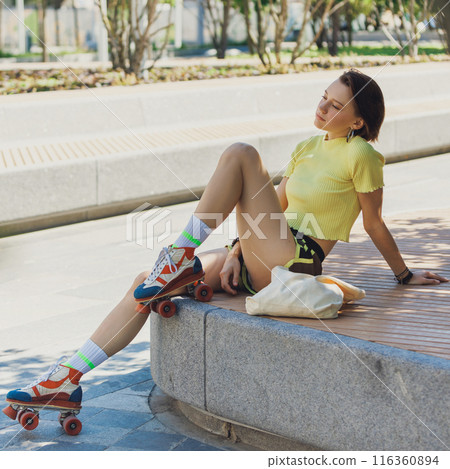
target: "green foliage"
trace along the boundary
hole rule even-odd
[[[398,48],[391,46],[361,46],[355,47],[342,46],[340,49],[340,56],[393,56],[398,54]],[[443,47],[438,47],[428,46],[420,47],[419,45],[419,55],[437,55],[446,53]]]
[[[15,57],[12,54],[5,52],[0,49],[0,58],[10,58]]]
[[[372,46],[368,45],[362,46],[354,46],[343,46],[339,47],[338,57],[361,57],[394,56],[398,54],[398,48],[388,45]],[[419,55],[445,55],[446,53],[444,47],[424,46],[419,48]],[[329,57],[328,51],[324,49],[318,49],[317,46],[314,46],[303,54],[303,57],[310,58],[322,57],[323,58]],[[287,49],[282,52],[282,56],[288,58],[290,57],[291,51]],[[252,57],[248,54],[241,54],[235,57],[242,59]]]
[[[364,14],[365,16],[369,16],[373,8],[373,0],[350,0],[346,6],[346,7],[350,14],[355,18],[360,14]]]
[[[286,74],[297,73],[327,69],[342,69],[351,67],[378,66],[386,64],[388,59],[372,57],[364,58],[356,57],[354,61],[350,58],[331,58],[328,56],[312,58],[306,63],[290,64],[275,64],[269,69],[261,64],[236,66],[224,65],[219,67],[215,66],[200,65],[184,67],[155,67],[145,73],[140,77],[122,70],[98,70],[84,69],[71,71],[66,69],[34,71],[30,70],[22,70],[0,71],[0,94],[4,95],[44,91],[67,90],[113,86],[129,86],[161,82],[170,82],[254,76],[269,74]],[[408,62],[423,61],[434,61],[449,60],[449,56],[443,55],[423,56],[418,59],[406,58]],[[405,63],[405,60],[399,56],[389,59],[390,64]]]
[[[233,8],[238,11],[240,11],[241,14],[244,14],[244,3],[246,0],[233,0]],[[267,7],[269,4],[269,0],[260,0],[261,6],[262,4],[263,9]],[[257,1],[253,0],[255,5],[256,8],[256,2]],[[251,2],[251,0],[247,0],[247,1]]]
[[[47,7],[58,9],[60,9],[65,1],[66,0],[47,0]]]

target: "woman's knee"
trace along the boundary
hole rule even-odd
[[[249,144],[241,142],[236,142],[226,148],[222,155],[222,159],[238,159],[241,161],[248,161],[254,163],[262,161],[256,148]]]
[[[135,289],[145,281],[150,274],[152,272],[148,271],[144,271],[144,272],[139,273],[133,282],[130,288],[129,292],[134,292]]]

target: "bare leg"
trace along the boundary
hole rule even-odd
[[[103,321],[90,338],[98,346],[110,357],[121,350],[131,342],[141,329],[147,320],[149,314],[144,314],[136,312],[136,304],[133,294],[135,288],[147,278],[150,272],[142,272],[135,280],[133,284],[124,297]]]
[[[133,296],[134,289],[147,278],[150,272],[142,272],[135,280],[130,288],[124,297],[103,321],[93,334],[90,339],[97,345],[110,357],[124,348],[131,342],[141,329],[147,320],[148,314],[137,313],[135,309],[137,304]],[[198,254],[205,271],[205,281],[215,291],[222,291],[219,274],[225,261],[228,251],[225,247]],[[185,287],[172,293],[175,295],[186,293],[186,288]]]
[[[274,187],[258,153],[252,146],[246,144],[238,143],[232,145],[222,154],[217,167],[195,211],[196,216],[204,221],[210,228],[216,228],[231,212],[236,207],[238,231],[241,238],[242,253],[255,288],[259,290],[270,282],[271,270],[275,265],[283,265],[295,256],[295,239],[290,235],[287,222],[284,216],[277,196]],[[219,222],[211,217],[211,213],[220,218]]]
[[[200,259],[202,263],[203,268],[205,272],[205,282],[212,288],[214,292],[218,292],[223,291],[221,284],[221,279],[219,275],[223,267],[225,261],[229,252],[227,248],[219,248],[212,250],[206,251],[197,255]]]

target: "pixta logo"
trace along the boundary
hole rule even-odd
[[[126,220],[126,237],[127,241],[133,242],[148,249],[153,249],[155,244],[162,242],[171,235],[171,221],[168,217],[172,214],[171,210],[152,205],[148,203],[144,203],[128,214]]]

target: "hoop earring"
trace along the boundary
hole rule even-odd
[[[352,138],[353,139],[355,132],[355,130],[351,128],[350,129],[348,133],[347,138],[346,140],[348,144]]]

